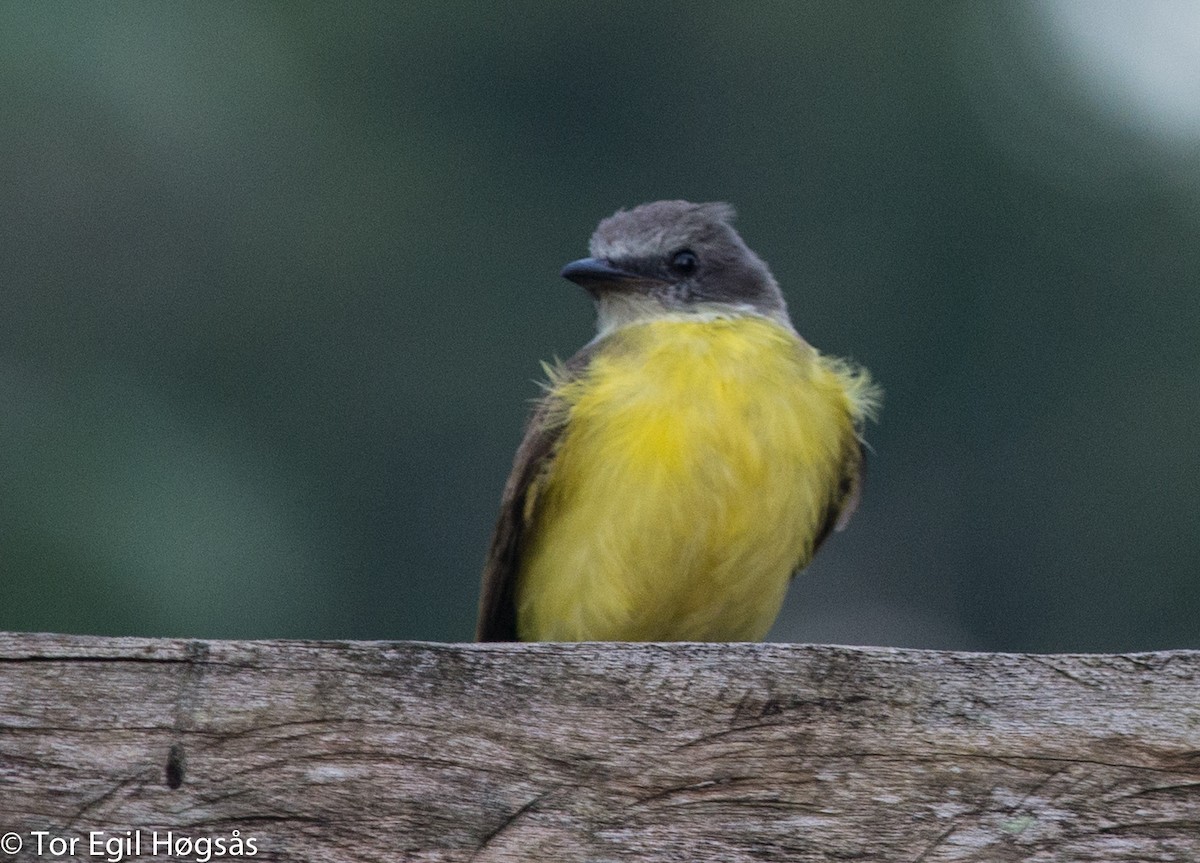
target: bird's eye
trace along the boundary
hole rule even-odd
[[[685,248],[675,252],[671,257],[670,262],[670,268],[676,273],[680,275],[689,275],[695,271],[698,265],[698,259],[695,253],[690,250]]]

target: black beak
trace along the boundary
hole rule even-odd
[[[626,291],[635,290],[637,285],[647,281],[645,276],[617,268],[603,260],[594,258],[585,258],[568,263],[560,272],[563,277],[579,285],[594,294],[604,291]]]

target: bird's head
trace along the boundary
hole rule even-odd
[[[600,222],[589,244],[590,257],[575,261],[563,268],[561,275],[587,289],[597,302],[598,328],[602,335],[624,325],[667,315],[696,314],[724,315],[755,314],[770,317],[790,328],[785,301],[766,264],[747,246],[732,226],[734,211],[728,204],[660,201],[620,211]]]

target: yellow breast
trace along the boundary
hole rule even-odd
[[[807,564],[848,460],[856,451],[855,426],[867,409],[867,383],[836,361],[825,359],[789,330],[763,317],[664,319],[627,326],[608,337],[583,374],[552,386],[564,427],[554,458],[527,498],[525,543],[517,580],[517,627],[523,640],[757,640],[763,637],[776,617],[792,573]]]

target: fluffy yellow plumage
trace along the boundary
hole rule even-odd
[[[767,268],[731,227],[732,210],[725,205],[664,201],[620,212],[601,222],[591,241],[591,257],[568,264],[561,274],[589,290],[597,304],[598,337],[555,370],[514,460],[485,569],[477,635],[482,640],[744,640],[763,638],[775,619],[792,574],[809,563],[819,543],[854,510],[862,472],[861,425],[874,408],[876,392],[865,374],[819,353],[796,335],[781,292]]]
[[[780,324],[756,315],[695,320],[665,319],[629,326],[615,333],[581,376],[553,387],[550,397],[562,403],[564,430],[552,462],[526,498],[526,517],[538,520],[522,559],[517,594],[518,634],[524,640],[761,640],[775,619],[792,573],[809,562],[847,460],[858,447],[855,429],[868,409],[866,381],[825,358]]]

